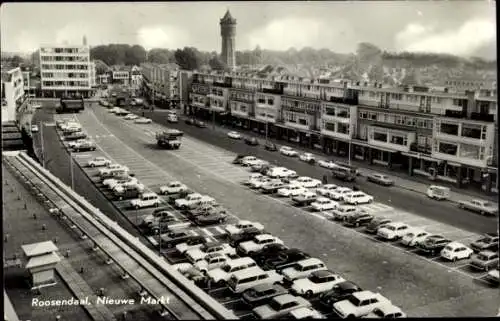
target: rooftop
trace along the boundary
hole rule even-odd
[[[45,241],[43,242],[36,243],[25,245],[23,245],[22,248],[26,256],[30,257],[35,256],[51,253],[57,251],[58,251],[58,249],[52,241]]]

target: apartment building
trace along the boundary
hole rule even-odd
[[[74,96],[75,95],[80,95],[84,97],[90,97],[92,93],[91,82],[90,48],[87,46],[56,45],[58,46],[49,46],[41,47],[39,55],[40,59],[41,91],[42,97],[60,97],[64,95]]]
[[[1,115],[2,123],[16,121],[19,112],[27,102],[24,87],[23,73],[19,67],[11,68],[7,66],[2,66],[1,79]]]
[[[194,73],[189,95],[189,113],[205,116],[228,114],[218,119],[258,132],[320,150],[328,154],[344,155],[352,159],[364,160],[370,163],[407,171],[409,175],[423,175],[434,181],[454,182],[459,187],[465,185],[476,186],[486,191],[497,190],[496,152],[497,146],[496,106],[496,92],[484,90],[461,92],[440,91],[421,86],[409,86],[397,88],[386,88],[380,84],[342,81],[314,80],[289,76],[270,76],[266,77],[242,73]]]
[[[142,73],[139,67],[137,66],[132,66],[130,72],[130,87],[134,93],[138,91],[141,88],[142,84]]]
[[[115,68],[111,73],[111,78],[113,83],[128,86],[130,83],[130,73],[127,67],[115,67]]]
[[[159,64],[145,63],[141,65],[143,90],[145,95],[150,101],[150,102],[159,107],[168,108],[177,106],[180,100],[179,97],[179,84],[178,77],[179,69],[176,64]]]

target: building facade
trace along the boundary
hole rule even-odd
[[[2,108],[1,113],[2,123],[16,121],[18,113],[22,107],[27,101],[24,88],[25,85],[21,68],[17,67],[12,69],[2,70],[1,93]]]
[[[222,43],[221,54],[222,60],[230,70],[234,70],[236,65],[236,60],[235,56],[236,52],[235,46],[236,30],[236,19],[233,18],[228,9],[224,17],[220,20],[220,24]]]
[[[159,64],[146,63],[141,64],[143,92],[150,102],[152,104],[161,108],[179,107],[180,98],[178,74],[179,74],[179,67],[175,64]]]
[[[431,181],[447,181],[460,187],[472,186],[488,192],[497,190],[497,134],[496,115],[497,101],[495,92],[482,90],[461,92],[436,91],[420,86],[409,86],[398,88],[385,88],[379,84],[341,81],[316,80],[287,76],[275,76],[263,77],[239,72],[225,73],[216,72],[208,73],[194,72],[189,90],[189,102],[186,113],[203,117],[210,121],[226,123],[248,129],[272,137],[289,141],[330,154],[339,155],[407,172],[408,174],[425,176]]]
[[[40,61],[41,89],[43,97],[60,97],[64,95],[80,95],[84,97],[90,97],[92,93],[91,82],[90,50],[88,46],[77,46],[60,45],[56,46],[49,46],[40,48]]]

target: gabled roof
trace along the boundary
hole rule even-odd
[[[225,14],[223,18],[219,21],[222,23],[236,23],[236,19],[233,18],[230,13],[229,9],[228,9]]]

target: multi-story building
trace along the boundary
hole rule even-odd
[[[497,189],[496,153],[497,143],[496,109],[497,105],[496,92],[489,90],[461,92],[439,91],[420,86],[409,86],[401,88],[385,88],[379,84],[341,82],[324,79],[314,81],[288,76],[264,77],[240,72],[226,73],[195,73],[190,87],[188,112],[223,121],[274,137],[287,139],[308,147],[321,149],[327,154],[331,153],[407,171],[411,175],[423,175],[432,180],[453,182],[460,186],[465,184],[478,186],[488,191]]]
[[[1,105],[2,103],[1,115],[2,123],[16,121],[18,113],[23,107],[27,101],[24,89],[23,73],[19,67],[11,68],[11,69],[6,66],[2,66],[1,93]]]
[[[92,61],[89,63],[90,79],[90,84],[91,88],[93,88],[97,86],[97,80],[96,69],[96,65],[94,61]]]
[[[96,81],[98,85],[106,85],[112,82],[110,80],[111,77],[109,73],[105,73],[96,76]]]
[[[155,105],[159,107],[172,107],[177,106],[179,99],[179,90],[178,75],[179,69],[176,64],[161,64],[163,65],[148,63],[141,64],[143,84],[143,90],[146,97]]]
[[[132,66],[130,72],[130,86],[131,90],[135,93],[141,88],[142,84],[142,73],[139,67],[137,66]]]
[[[130,74],[129,70],[126,70],[129,68],[123,67],[115,67],[115,68],[111,73],[112,82],[117,84],[121,84],[127,86],[130,84]]]
[[[92,92],[91,83],[90,58],[89,54],[90,50],[88,46],[82,46],[58,45],[56,46],[48,46],[40,48],[40,55],[41,92],[43,97],[60,97],[64,95],[81,95],[88,98]]]

